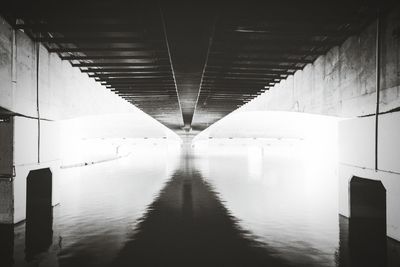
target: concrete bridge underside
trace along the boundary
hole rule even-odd
[[[146,5],[140,9],[150,11],[148,19],[139,15],[133,19],[125,11],[116,22],[115,12],[121,11],[117,5],[108,14],[108,19],[101,19],[103,14],[88,13],[88,5],[72,17],[87,15],[86,23],[76,23],[63,17],[49,16],[52,5],[39,12],[40,6],[34,6],[34,12],[13,4],[1,14],[0,29],[0,223],[14,224],[26,218],[26,185],[29,171],[50,168],[54,179],[52,203],[57,204],[57,172],[59,168],[59,121],[88,115],[148,113],[156,119],[155,124],[162,123],[183,136],[198,133],[231,112],[270,110],[302,112],[345,118],[339,127],[340,166],[339,171],[340,195],[340,214],[351,217],[349,189],[353,176],[381,182],[386,190],[387,212],[387,235],[400,241],[400,215],[397,210],[400,199],[400,142],[398,136],[400,129],[400,38],[399,7],[383,6],[377,20],[377,6],[360,6],[356,4],[342,8],[333,9],[314,5],[295,6],[283,11],[282,3],[266,15],[253,9],[248,10],[235,6],[225,9],[220,6],[210,9],[203,6],[182,7],[186,13],[182,14],[172,5],[158,6],[155,10]],[[92,36],[88,35],[96,23],[103,24]],[[104,11],[109,7],[104,1],[95,11]],[[205,15],[200,18],[193,15],[195,10],[203,10]],[[166,136],[175,136],[173,132],[162,125]],[[186,25],[178,24],[180,20],[188,21]],[[308,16],[317,12],[323,12],[316,16]],[[189,29],[196,29],[197,35]]]

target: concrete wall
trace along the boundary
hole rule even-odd
[[[26,178],[31,170],[46,168],[50,168],[53,174],[53,205],[58,204],[58,184],[57,173],[59,169],[60,162],[59,153],[58,123],[50,121],[41,121],[40,137],[38,130],[38,120],[35,119],[16,116],[11,118],[11,122],[1,124],[8,127],[6,138],[12,138],[8,146],[11,146],[11,152],[6,155],[7,165],[0,179],[0,191],[1,195],[0,214],[0,223],[16,223],[25,219],[26,207]],[[8,150],[0,150],[2,154]]]
[[[400,196],[400,139],[398,138],[400,130],[400,112],[379,115],[378,154],[378,170],[375,171],[375,152],[374,148],[375,140],[375,117],[370,117],[346,120],[339,123],[339,213],[348,217],[350,216],[350,205],[349,184],[352,177],[354,176],[381,181],[386,189],[387,199],[387,235],[395,239],[400,240],[400,214],[399,210]]]
[[[387,191],[387,234],[394,239],[400,240],[400,214],[399,210],[400,196],[400,112],[394,112],[400,108],[400,33],[400,6],[384,17],[382,21],[381,74],[381,85],[379,106],[382,113],[389,112],[379,115],[378,137],[378,152],[375,156],[375,116],[369,116],[375,114],[376,104],[376,22],[371,23],[364,31],[357,35],[349,38],[340,46],[334,47],[325,55],[318,58],[313,64],[309,64],[304,68],[232,113],[202,133],[206,138],[214,133],[223,133],[227,138],[224,124],[239,114],[243,117],[251,112],[270,111],[288,111],[333,116],[341,118],[354,118],[339,123],[339,149],[340,153],[339,162],[339,213],[345,216],[350,216],[349,209],[349,181],[353,176],[382,181]],[[262,129],[263,118],[258,118],[259,124],[258,129]],[[374,170],[376,156],[378,160],[378,171]],[[235,131],[245,132],[246,126]],[[239,121],[235,125],[242,125]],[[230,134],[235,132],[231,129]]]
[[[334,47],[325,55],[320,57],[312,64],[308,64],[304,69],[297,72],[242,107],[238,110],[273,110],[303,112],[343,117],[353,117],[371,114],[375,113],[376,85],[375,57],[376,41],[376,22],[372,22],[361,34],[350,37],[340,46]],[[400,13],[400,6],[385,17],[382,23],[382,45],[381,92],[380,107],[381,111],[388,111],[400,106],[400,38],[399,34],[400,24],[398,17]]]
[[[5,121],[1,122],[0,120],[0,176],[3,175],[8,174],[12,174],[12,169],[13,141],[13,122],[14,121],[10,120],[9,121]]]
[[[104,87],[77,68],[73,68],[68,61],[62,61],[57,54],[49,53],[43,45],[35,43],[21,30],[16,31],[0,16],[0,114],[4,113],[35,118],[40,117],[40,128],[46,127],[46,120],[58,121],[86,117],[92,127],[103,124],[94,124],[93,121],[116,120],[114,124],[108,123],[109,128],[95,127],[97,137],[105,137],[113,131],[113,137],[148,136],[145,132],[150,129],[157,129],[159,137],[167,136],[173,138],[180,138],[166,127],[117,95]],[[53,148],[40,147],[40,158],[53,158],[58,157]],[[6,139],[5,126],[0,126],[1,147],[11,143]],[[21,142],[27,143],[36,133],[25,133],[26,139],[20,138]],[[132,120],[141,122],[134,127],[130,127]],[[11,149],[0,147],[1,153],[6,153]],[[2,155],[0,153],[0,175],[2,172]],[[46,139],[45,134],[49,131],[44,131],[40,139]],[[120,116],[125,115],[125,121],[121,121]],[[26,153],[38,153],[37,148],[35,152],[33,150]],[[10,166],[9,161],[4,165]],[[37,47],[39,51],[39,58],[37,54]]]
[[[0,16],[0,107],[26,116],[37,117],[37,97],[39,98],[40,116],[46,119],[55,120],[71,118],[87,115],[93,115],[115,113],[142,112],[135,107],[98,83],[83,73],[77,68],[73,68],[68,61],[62,61],[57,54],[50,54],[43,45],[39,45],[39,96],[37,92],[36,80],[37,68],[36,45],[22,30],[15,31]]]
[[[93,115],[125,114],[132,116],[140,117],[153,127],[160,128],[164,135],[180,138],[170,130],[137,108],[84,74],[77,68],[73,68],[68,61],[62,61],[57,54],[50,54],[43,45],[34,42],[21,30],[15,30],[0,16],[0,118],[9,117],[10,123],[0,121],[0,223],[16,223],[25,219],[26,193],[26,178],[31,170],[46,168],[50,168],[53,175],[53,204],[57,204],[57,173],[60,167],[60,124],[62,120],[73,119]],[[125,137],[131,128],[121,126],[118,133],[118,137]],[[105,136],[106,132],[97,133],[99,137]]]
[[[0,223],[12,224],[13,222],[13,183],[11,179],[12,178],[5,179],[7,178],[0,178]]]
[[[12,223],[13,219],[13,184],[12,180],[13,166],[13,120],[0,122],[0,222],[8,223]]]

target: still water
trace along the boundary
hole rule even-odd
[[[14,227],[0,227],[0,266],[277,266],[400,266],[399,244],[385,238],[366,235],[371,229],[364,230],[357,223],[338,216],[337,197],[336,164],[324,153],[316,153],[312,156],[299,146],[283,145],[267,146],[243,144],[211,144],[200,146],[180,148],[159,144],[137,146],[131,156],[114,161],[84,167],[61,170],[59,182],[61,204],[53,208],[53,215],[36,225],[22,223]]]

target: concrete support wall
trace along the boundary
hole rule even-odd
[[[381,75],[379,108],[381,113],[388,113],[379,115],[378,138],[378,154],[375,153],[375,141],[376,83],[376,21],[371,23],[364,31],[357,35],[349,38],[340,46],[332,48],[326,55],[320,57],[312,64],[307,65],[303,70],[297,72],[237,110],[233,114],[245,111],[290,111],[326,115],[353,119],[341,121],[339,129],[339,149],[340,153],[339,182],[340,214],[350,217],[349,206],[349,181],[353,176],[382,181],[387,191],[387,234],[394,239],[400,240],[400,214],[399,210],[400,196],[400,112],[396,112],[400,107],[400,19],[400,6],[384,16],[381,22],[382,27],[381,36]],[[378,170],[374,170],[376,157],[378,161]]]
[[[50,168],[52,173],[53,185],[53,197],[52,201],[53,205],[58,203],[58,179],[57,174],[60,165],[59,150],[59,135],[57,122],[49,121],[41,121],[40,136],[37,130],[39,122],[35,119],[20,117],[14,117],[14,169],[15,169],[13,177],[14,183],[14,224],[25,219],[26,207],[26,178],[31,170]]]
[[[375,114],[376,86],[376,70],[375,65],[376,57],[376,22],[372,22],[363,32],[358,35],[350,37],[340,46],[334,47],[325,55],[318,58],[313,64],[309,64],[302,70],[289,77],[238,110],[269,110],[292,111],[344,117],[352,117]],[[400,14],[400,7],[385,16],[382,22],[381,88],[380,111],[385,112],[400,107],[400,22],[398,18]]]
[[[5,149],[0,151],[2,154],[7,153],[4,158],[7,162],[6,168],[3,168],[0,178],[0,191],[1,195],[0,214],[0,223],[16,223],[25,219],[26,211],[26,180],[28,175],[31,170],[46,168],[50,168],[53,175],[53,197],[52,201],[53,205],[58,203],[58,186],[57,174],[60,166],[58,128],[57,122],[49,121],[41,121],[41,125],[40,136],[38,130],[38,120],[36,119],[15,116],[7,123],[2,123],[3,127],[7,126],[7,131],[3,131],[2,140],[13,140],[7,145],[11,146],[11,152]]]
[[[0,146],[0,176],[3,174],[11,174],[12,172],[12,167],[13,159],[12,161],[13,149],[13,122],[10,118],[6,118],[8,119],[0,120],[0,141],[1,139]]]
[[[13,223],[13,184],[12,180],[13,166],[13,120],[9,118],[0,121],[0,223]]]
[[[15,30],[0,16],[0,223],[16,223],[25,219],[26,199],[26,178],[31,170],[46,168],[51,168],[53,179],[53,204],[57,204],[57,173],[60,167],[59,138],[59,121],[93,115],[122,114],[142,117],[146,119],[148,123],[172,133],[167,128],[109,90],[104,87],[77,68],[73,68],[68,61],[62,61],[57,54],[49,53],[42,44],[33,42],[22,30]]]
[[[8,224],[12,224],[14,220],[13,219],[13,183],[11,179],[12,178],[4,178],[4,177],[0,179],[0,223]]]
[[[49,53],[43,45],[34,43],[26,34],[19,30],[15,31],[0,16],[0,106],[12,112],[32,117],[38,117],[37,100],[39,103],[40,117],[49,120],[56,120],[65,119],[88,115],[96,115],[101,114],[142,112],[132,105],[98,83],[86,74],[80,72],[79,68],[73,68],[68,61],[62,61],[57,54]],[[39,81],[37,89],[37,46],[39,46]]]
[[[387,216],[387,235],[395,239],[400,240],[400,214],[399,210],[400,196],[400,139],[398,138],[400,131],[400,112],[379,115],[378,148],[378,169],[375,171],[375,117],[369,117],[342,121],[339,126],[339,213],[347,217],[350,217],[350,205],[349,184],[352,177],[354,176],[381,181],[386,190]]]

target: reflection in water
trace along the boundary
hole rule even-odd
[[[148,213],[143,218],[136,229],[135,233],[118,255],[112,266],[130,266],[134,264],[141,266],[265,266],[271,264],[271,266],[289,266],[282,260],[276,258],[263,248],[259,247],[257,243],[245,237],[245,233],[239,226],[220,201],[209,185],[205,183],[200,174],[190,164],[190,158],[184,161],[185,166],[176,172],[164,188],[159,196],[148,209]]]
[[[387,252],[386,247],[387,238],[386,237],[386,221],[377,219],[352,219],[349,220],[349,234],[350,256],[352,266],[363,266],[367,267],[378,266],[386,266],[386,256]]]
[[[203,151],[199,149],[196,154],[200,155],[195,161],[198,168],[204,175],[205,179],[213,186],[226,207],[234,217],[238,219],[238,224],[252,234],[252,238],[268,246],[274,254],[287,260],[295,266],[334,266],[338,241],[337,208],[337,183],[334,177],[333,165],[328,161],[317,164],[312,164],[312,159],[303,156],[301,148],[281,145],[273,147],[224,145],[219,147],[211,146],[206,149],[207,157],[202,156]]]
[[[183,199],[182,208],[183,218],[189,221],[192,219],[193,210],[192,195],[192,184],[191,177],[185,177],[185,179],[183,183],[182,192],[182,201]]]
[[[137,146],[132,156],[116,161],[82,168],[70,169],[63,173],[62,183],[63,189],[58,217],[57,230],[62,236],[62,249],[58,254],[58,260],[61,266],[107,266],[123,246],[132,230],[136,228],[138,222],[175,170],[179,154],[167,146],[156,146],[152,145]]]
[[[14,228],[0,228],[1,259],[0,266],[9,266],[14,258],[15,266],[146,266],[340,266],[399,266],[400,243],[387,240],[383,233],[376,232],[376,226],[340,218],[338,225],[336,182],[332,168],[305,158],[291,148],[273,148],[242,146],[218,146],[215,151],[188,153],[179,160],[179,153],[173,153],[165,147],[142,146],[131,157],[112,162],[81,168],[63,170],[61,205],[54,208],[53,238],[50,237],[51,227],[37,228],[22,224]],[[34,255],[29,249],[29,236],[36,233],[43,236],[46,241],[38,244],[42,253]],[[35,260],[26,262],[32,256]],[[36,229],[32,234],[29,229]]]
[[[339,222],[340,226],[340,237],[339,266],[375,267],[376,266],[399,266],[399,255],[394,255],[388,254],[387,248],[399,252],[400,247],[399,244],[392,240],[386,238],[385,230],[386,228],[386,224],[384,220],[368,219],[350,219],[340,216]],[[388,259],[392,262],[388,265]]]
[[[53,228],[52,230],[53,222],[53,218],[51,208],[49,212],[44,212],[40,210],[36,210],[35,216],[30,216],[26,221],[26,234],[25,239],[26,259],[28,262],[33,260],[37,254],[44,252],[49,248],[53,241]]]
[[[1,225],[0,223],[0,266],[6,266],[4,267],[13,266],[14,240],[14,226],[10,225]]]

